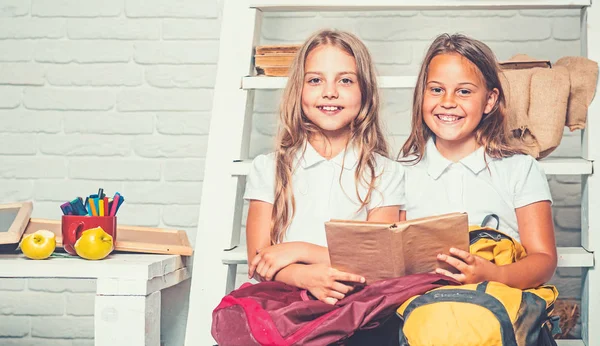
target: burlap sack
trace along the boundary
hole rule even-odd
[[[511,129],[526,129],[529,124],[528,118],[529,98],[529,86],[531,81],[531,77],[534,71],[533,69],[529,69],[525,70],[511,70],[500,72],[500,78],[502,86],[505,93],[507,117],[507,126]]]
[[[565,124],[572,130],[584,128],[586,120],[587,109],[594,96],[598,75],[598,67],[597,63],[583,57],[568,57],[560,59],[552,69],[548,61],[534,59],[525,55],[516,55],[508,61],[500,64],[502,69],[501,82],[506,95],[507,103],[507,131],[512,145],[520,147],[526,152],[536,158],[540,159],[551,153],[560,144]]]
[[[598,77],[598,64],[595,62],[583,57],[564,57],[555,62],[555,66],[563,66],[568,70],[570,79],[571,91],[569,96],[566,120],[566,125],[572,131],[585,128],[587,114],[587,110],[594,96]]]
[[[536,68],[531,78],[530,89],[530,99],[528,115],[530,129],[537,142],[539,149],[538,160],[548,155],[559,145],[563,135],[563,130],[565,123],[570,89],[569,76],[568,70],[562,66],[556,66],[551,69],[542,69]]]
[[[506,124],[507,132],[510,137],[511,145],[516,146],[521,148],[531,155],[537,158],[539,151],[539,147],[531,132],[529,118],[528,114],[530,101],[530,92],[529,92],[532,75],[536,69],[520,69],[518,70],[505,70],[500,73],[500,79],[506,100]]]

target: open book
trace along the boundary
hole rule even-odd
[[[379,280],[393,278],[411,274],[431,272],[438,268],[442,268],[456,272],[451,266],[437,260],[437,254],[442,253],[449,254],[449,249],[453,247],[467,251],[469,250],[468,218],[466,213],[452,213],[442,215],[417,219],[394,223],[377,223],[357,221],[333,220],[325,223],[326,232],[329,254],[332,267],[339,270],[364,276],[368,284]]]

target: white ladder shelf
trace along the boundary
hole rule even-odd
[[[224,0],[219,53],[205,172],[193,265],[192,286],[186,333],[186,346],[207,345],[214,344],[210,331],[213,310],[225,294],[234,288],[237,264],[246,264],[246,248],[238,248],[232,251],[223,251],[239,244],[243,203],[242,198],[249,166],[248,152],[255,89],[280,89],[285,86],[286,78],[272,77],[253,77],[253,48],[258,44],[263,12],[328,11],[422,10],[433,9],[472,9],[487,10],[510,9],[538,9],[581,8],[581,39],[582,55],[600,62],[600,16],[600,6],[591,6],[591,0],[332,0]],[[558,248],[560,267],[583,267],[582,318],[582,340],[561,340],[558,345],[600,345],[600,269],[595,264],[594,252],[600,249],[600,178],[593,174],[593,162],[600,159],[600,98],[598,94],[589,109],[588,123],[582,138],[583,158],[549,158],[541,161],[547,174],[582,175],[581,247]],[[380,76],[381,88],[413,88],[416,76]]]

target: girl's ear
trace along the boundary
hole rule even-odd
[[[497,88],[495,88],[489,92],[486,106],[484,110],[484,114],[489,114],[494,109],[497,102],[498,101],[499,91]]]

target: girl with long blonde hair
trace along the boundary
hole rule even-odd
[[[489,214],[497,215],[498,223],[491,225],[523,244],[528,254],[525,259],[506,266],[498,266],[478,256],[456,249],[450,249],[450,255],[439,254],[438,259],[458,269],[457,274],[441,269],[436,272],[450,276],[464,283],[495,281],[523,289],[537,286],[549,280],[555,271],[557,260],[551,206],[552,200],[545,174],[536,160],[510,144],[505,128],[504,95],[499,76],[500,71],[494,55],[489,47],[480,41],[461,35],[444,34],[437,37],[429,48],[423,61],[414,91],[411,134],[401,150],[399,158],[405,165],[406,193],[407,203],[401,209],[401,220],[455,212],[467,212],[470,224],[482,224]]]
[[[403,169],[400,164],[388,159],[388,148],[380,126],[377,78],[371,57],[366,47],[356,36],[342,31],[322,30],[309,37],[299,50],[291,66],[288,81],[281,101],[279,128],[275,153],[255,157],[249,177],[244,198],[250,201],[246,227],[249,275],[261,281],[276,280],[309,290],[317,299],[333,304],[352,290],[351,282],[360,283],[365,279],[351,273],[341,272],[330,267],[324,224],[331,219],[361,220],[392,222],[399,220],[399,206],[404,203]]]

